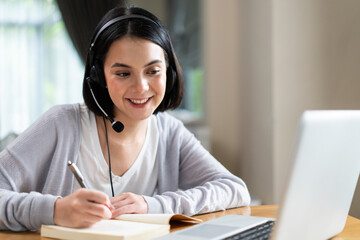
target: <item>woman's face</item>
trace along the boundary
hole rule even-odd
[[[163,49],[158,45],[148,40],[135,37],[126,36],[113,42],[110,47],[104,62],[104,72],[106,80],[106,84],[111,98],[114,104],[114,113],[115,119],[126,121],[138,121],[143,120],[151,116],[164,98],[166,85],[166,63]]]

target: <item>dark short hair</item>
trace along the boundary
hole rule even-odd
[[[89,50],[86,62],[83,84],[83,96],[86,106],[97,115],[104,115],[96,104],[92,96],[86,79],[90,77],[92,65],[96,65],[99,84],[91,84],[92,89],[100,106],[106,111],[109,116],[113,117],[113,110],[114,104],[111,99],[108,91],[105,87],[104,63],[108,50],[113,42],[125,36],[133,36],[149,40],[160,46],[164,51],[167,68],[166,75],[167,78],[165,96],[160,104],[154,112],[155,113],[177,108],[181,103],[183,96],[183,78],[181,68],[178,62],[169,34],[167,30],[156,16],[142,8],[133,6],[127,7],[118,6],[108,11],[100,21],[95,29],[92,39],[92,43],[100,29],[111,20],[121,16],[133,14],[140,15],[150,19],[140,18],[128,18],[116,22],[104,29],[97,38],[91,50]]]

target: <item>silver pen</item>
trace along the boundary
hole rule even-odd
[[[71,161],[68,161],[68,165],[71,170],[73,173],[78,182],[82,188],[87,188],[86,184],[85,183],[84,178],[81,173],[77,166],[76,167],[75,163],[72,163]]]
[[[73,173],[78,182],[82,188],[88,188],[85,183],[84,178],[81,173],[77,166],[73,163],[70,161],[68,161],[68,165],[71,170]],[[114,208],[111,204],[109,205],[105,203],[100,203],[106,206],[111,212]]]

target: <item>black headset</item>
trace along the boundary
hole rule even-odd
[[[97,33],[92,43],[91,44],[89,49],[88,60],[90,64],[90,73],[88,77],[86,77],[86,81],[87,83],[93,98],[96,104],[105,116],[111,123],[114,130],[119,133],[123,131],[124,127],[123,123],[119,122],[121,121],[116,121],[107,114],[102,108],[98,102],[92,89],[91,84],[95,83],[103,87],[104,87],[105,79],[101,79],[102,73],[101,75],[101,70],[96,61],[94,61],[95,51],[94,53],[94,48],[96,41],[101,33],[110,26],[116,23],[125,19],[134,18],[138,18],[145,19],[154,23],[157,24],[155,21],[147,17],[141,15],[133,14],[129,14],[131,15],[126,15],[115,18],[105,23]]]

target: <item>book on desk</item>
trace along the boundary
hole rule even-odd
[[[42,225],[41,230],[41,236],[45,237],[69,240],[77,240],[118,239],[126,240],[139,239],[152,239],[169,233],[170,229],[170,223],[173,221],[177,221],[191,223],[201,223],[200,219],[193,218],[178,214],[126,214],[110,220],[102,220],[96,223],[92,226],[88,228],[72,228],[53,225]]]

